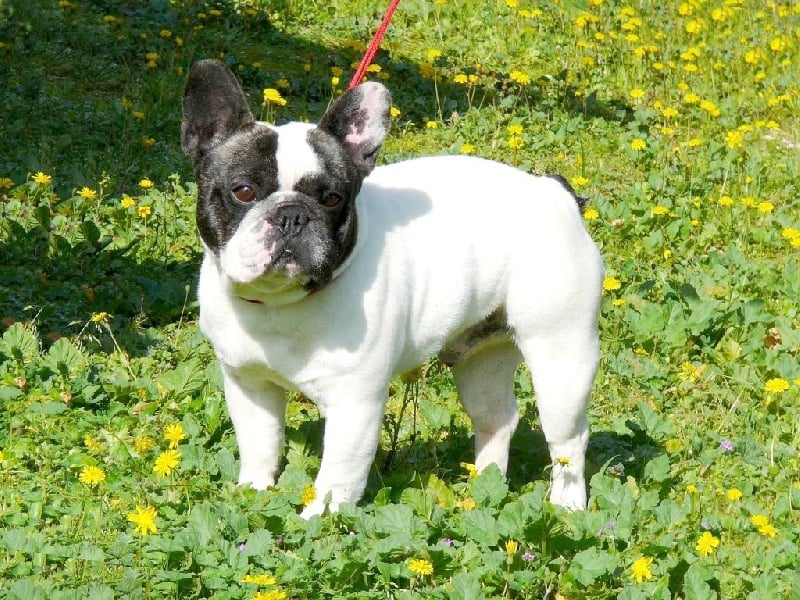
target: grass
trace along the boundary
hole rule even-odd
[[[418,382],[394,382],[376,465],[364,501],[337,514],[304,522],[297,517],[320,461],[321,429],[314,405],[298,397],[289,406],[285,470],[276,488],[263,493],[235,488],[236,449],[212,352],[197,330],[194,288],[201,249],[194,228],[192,175],[179,147],[180,98],[185,72],[195,58],[221,57],[237,72],[263,119],[315,119],[344,87],[384,9],[384,2],[61,1],[16,3],[0,0],[0,319],[0,589],[7,598],[515,598],[796,598],[800,587],[800,408],[800,216],[799,207],[800,3],[707,0],[663,4],[625,1],[407,1],[401,4],[372,74],[392,89],[397,114],[381,160],[470,151],[536,172],[561,172],[590,202],[586,223],[603,250],[608,272],[601,321],[603,358],[591,406],[590,509],[569,514],[546,503],[548,463],[528,374],[520,369],[517,385],[523,419],[514,440],[508,481],[495,470],[471,475],[471,434],[447,370],[434,361]],[[265,88],[277,88],[287,104],[261,104]]]

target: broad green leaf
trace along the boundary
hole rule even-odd
[[[588,586],[594,583],[599,579],[611,574],[618,567],[618,559],[613,555],[605,551],[594,547],[578,552],[571,560],[567,573],[584,586]]]

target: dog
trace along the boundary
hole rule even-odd
[[[389,128],[391,95],[381,83],[365,82],[335,99],[317,125],[294,122],[278,126],[256,121],[233,73],[221,63],[207,59],[194,64],[185,82],[181,146],[193,163],[198,186],[197,225],[204,249],[199,281],[200,327],[212,344],[221,366],[225,397],[240,452],[239,484],[262,490],[275,484],[283,442],[287,390],[299,391],[315,403],[325,420],[321,465],[315,481],[316,497],[300,514],[305,519],[361,498],[376,451],[390,379],[437,356],[451,367],[458,393],[473,424],[478,471],[493,463],[506,472],[510,440],[520,418],[513,389],[515,371],[524,359],[530,368],[541,424],[552,460],[551,502],[574,510],[587,506],[584,464],[589,433],[586,410],[599,359],[598,316],[604,268],[599,252],[586,230],[578,197],[561,177],[535,176],[501,163],[463,155],[420,158],[376,167],[376,158]]]

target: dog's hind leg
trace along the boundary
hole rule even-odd
[[[585,508],[587,500],[584,471],[586,450],[589,434],[586,411],[599,357],[598,342],[596,328],[578,324],[562,322],[557,331],[516,340],[532,373],[535,396],[543,432],[547,442],[552,462],[552,477],[551,502],[568,508],[579,509]]]
[[[452,370],[461,400],[472,421],[475,438],[475,465],[479,471],[494,463],[505,473],[507,466],[510,441],[519,420],[519,412],[514,393],[514,376],[522,358],[518,349],[509,341],[501,341],[491,343],[472,352],[453,366]]]

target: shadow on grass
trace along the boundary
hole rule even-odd
[[[194,176],[180,148],[181,99],[185,73],[196,59],[222,56],[240,79],[253,104],[259,104],[261,90],[287,79],[282,92],[289,102],[274,116],[280,120],[319,118],[331,98],[330,67],[341,67],[343,87],[362,51],[343,46],[333,48],[281,32],[264,12],[240,13],[231,1],[219,0],[212,5],[193,1],[96,0],[81,2],[49,3],[0,1],[0,74],[3,117],[0,121],[0,177],[9,177],[18,185],[38,170],[52,175],[54,192],[67,199],[84,185],[96,189],[103,178],[106,197],[97,201],[115,206],[122,192],[139,193],[138,182],[144,176],[160,183],[176,172],[184,182]],[[177,320],[193,300],[198,255],[188,259],[142,259],[132,247],[113,251],[79,237],[54,239],[51,231],[20,221],[1,204],[3,233],[0,239],[0,299],[4,308],[1,318],[26,319],[35,311],[41,332],[57,334],[75,333],[75,323],[100,310],[123,320],[158,326]],[[407,110],[403,118],[420,126],[441,108],[443,114],[468,111],[463,86],[422,77],[419,66],[381,54],[377,59],[392,76],[392,92]],[[631,112],[625,105],[575,98],[561,72],[550,79],[563,82],[563,100],[569,110],[584,116],[620,120]],[[375,11],[358,24],[367,42],[382,15]],[[494,82],[478,92],[490,103],[505,83],[501,73]],[[289,13],[291,2],[270,2],[271,14]],[[524,91],[534,105],[541,96],[541,88],[534,82]]]

